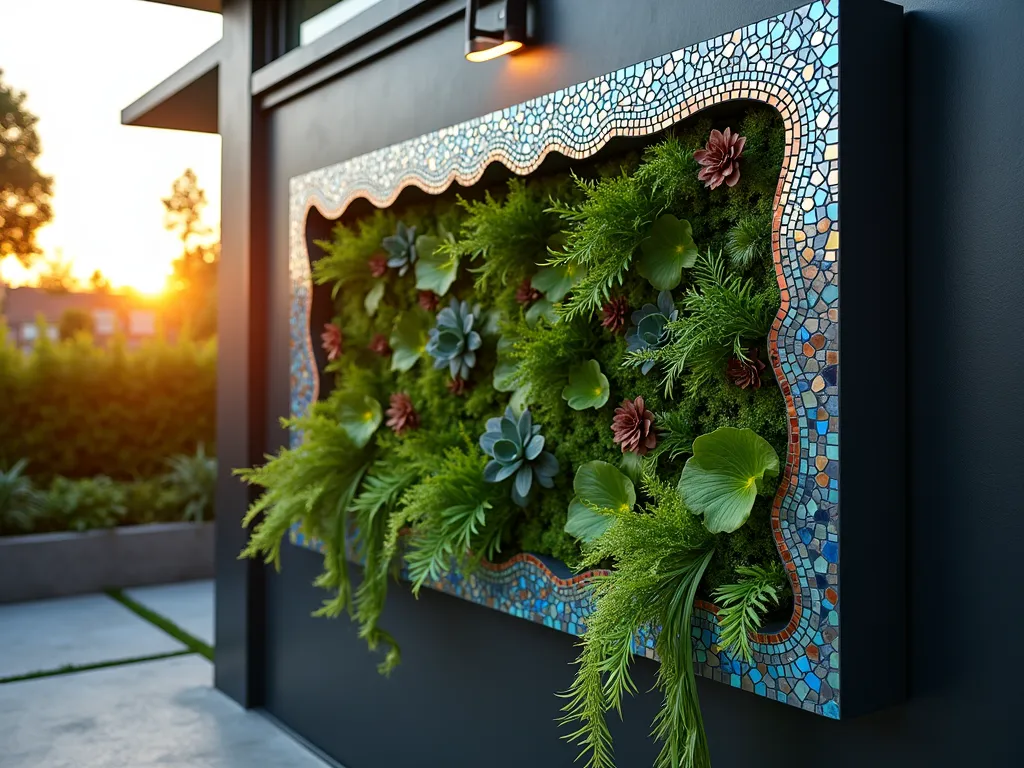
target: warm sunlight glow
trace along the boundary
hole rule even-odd
[[[473,51],[466,54],[465,58],[469,61],[475,63],[486,62],[515,51],[523,47],[523,43],[518,41],[507,41],[490,48],[479,51]]]
[[[47,259],[70,264],[71,276],[86,290],[91,276],[98,269],[114,290],[130,288],[149,295],[161,294],[172,271],[171,262],[183,253],[179,234],[165,230],[162,198],[170,195],[173,182],[188,168],[194,169],[208,200],[202,223],[217,233],[220,204],[220,138],[214,135],[120,125],[120,111],[221,37],[221,16],[157,3],[116,0],[31,0],[0,0],[0,14],[5,30],[18,30],[17,34],[5,36],[1,47],[4,81],[27,94],[26,106],[39,117],[38,131],[42,149],[38,165],[42,172],[53,176],[53,222],[38,231],[37,242],[44,255],[32,270],[24,270],[15,258],[0,260],[0,278],[9,285],[33,284]],[[61,52],[62,56],[41,56],[40,45]]]

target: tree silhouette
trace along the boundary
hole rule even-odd
[[[213,230],[202,224],[202,213],[207,204],[205,191],[199,186],[196,175],[192,169],[187,169],[173,184],[171,196],[162,199],[165,209],[165,228],[176,233],[182,243],[182,254],[172,264],[173,273],[168,284],[174,295],[174,300],[168,311],[168,322],[180,329],[187,328],[193,338],[206,338],[216,333],[217,264],[220,250],[219,243],[208,242]]]
[[[68,293],[78,287],[78,282],[72,274],[73,262],[64,258],[62,249],[57,248],[55,254],[45,257],[42,261],[42,267],[37,274],[37,286],[50,293]]]
[[[14,254],[26,267],[42,253],[34,240],[38,229],[52,219],[50,197],[52,193],[52,179],[40,173],[35,164],[41,150],[40,140],[36,131],[37,117],[24,108],[26,94],[15,90],[3,82],[0,69],[0,259]]]
[[[171,196],[161,199],[165,208],[164,223],[166,229],[176,232],[186,251],[193,238],[209,235],[212,231],[201,223],[203,211],[207,205],[206,192],[199,186],[195,172],[190,167],[173,183]]]
[[[91,291],[95,293],[108,293],[112,290],[110,282],[102,272],[98,269],[93,272],[88,281],[88,285]]]

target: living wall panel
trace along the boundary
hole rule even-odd
[[[358,198],[386,208],[410,185],[437,195],[454,183],[473,186],[493,161],[519,174],[531,174],[552,151],[573,159],[594,156],[613,136],[647,137],[715,104],[739,100],[763,101],[778,110],[786,126],[787,146],[775,209],[772,244],[783,302],[769,338],[772,364],[790,410],[790,443],[773,517],[773,530],[794,594],[794,612],[786,627],[758,635],[754,664],[743,663],[719,648],[716,607],[702,602],[696,618],[695,645],[701,675],[831,717],[865,712],[896,700],[901,696],[903,597],[899,575],[902,570],[903,443],[902,430],[902,189],[898,179],[879,184],[860,164],[843,160],[869,152],[884,164],[900,164],[899,142],[885,140],[902,121],[898,86],[884,87],[877,76],[900,71],[899,9],[880,3],[817,2],[526,103],[292,179],[290,204],[291,348],[291,410],[302,415],[316,399],[320,381],[310,337],[309,212],[314,209],[325,219],[337,218]],[[585,587],[590,575],[561,578],[535,557],[523,555],[466,578],[457,572],[429,586],[576,634],[582,631],[588,609]],[[884,643],[870,628],[884,615],[889,630]],[[878,442],[878,412],[886,412],[887,440]],[[654,644],[640,639],[635,650],[650,655]],[[881,556],[888,566],[885,575],[870,564]],[[885,313],[868,310],[881,297]],[[296,543],[318,546],[295,532]]]
[[[894,676],[910,690],[906,703],[869,717],[833,722],[699,679],[702,707],[716,765],[786,766],[822,755],[829,766],[1015,765],[1020,753],[1013,688],[1004,675],[980,673],[976,664],[950,662],[963,656],[967,636],[944,618],[966,606],[979,615],[997,615],[1005,609],[1006,593],[992,585],[1014,584],[1019,575],[1015,559],[997,556],[993,535],[1009,545],[1024,538],[1016,454],[1008,450],[1024,427],[1015,403],[1023,362],[1007,351],[1024,332],[1021,315],[1011,310],[1024,288],[1024,273],[1018,255],[1024,199],[1006,152],[1006,127],[1016,120],[1019,105],[1005,95],[1024,89],[1024,51],[1019,44],[1024,7],[1012,0],[980,4],[969,0],[906,0],[907,213],[909,266],[907,371],[909,375],[906,571],[892,570],[894,580],[907,583],[908,654]],[[351,623],[312,618],[322,594],[311,583],[322,560],[314,551],[285,551],[283,573],[269,574],[265,624],[258,618],[253,630],[266,636],[267,655],[249,659],[266,686],[266,710],[350,768],[408,765],[437,754],[450,766],[477,765],[481,754],[494,766],[520,766],[524,749],[532,765],[571,767],[575,751],[524,713],[542,713],[545,724],[557,716],[560,702],[549,693],[569,685],[574,637],[436,593],[418,600],[397,593],[385,618],[394,627],[439,621],[447,632],[493,625],[492,655],[465,654],[462,644],[423,643],[424,663],[386,680],[378,677]],[[620,68],[790,8],[792,0],[692,0],[684,4],[659,0],[544,0],[541,9],[545,44],[522,57],[476,67],[462,64],[462,24],[448,25],[269,111],[273,145],[267,158],[269,215],[255,224],[271,244],[269,316],[261,343],[269,347],[267,443],[255,452],[276,450],[286,439],[276,420],[288,413],[288,181],[291,177]],[[647,742],[652,695],[644,693],[625,705],[632,716],[615,731],[620,751],[642,766],[654,755]],[[441,727],[417,729],[425,708],[402,704],[425,701],[459,719],[458,745]],[[439,699],[453,673],[488,681],[484,690]],[[892,181],[901,168],[865,162],[857,172]],[[506,686],[495,676],[494,656],[513,680],[530,684]],[[404,641],[408,660],[422,650],[418,635]],[[844,584],[844,618],[850,617],[851,583]],[[640,659],[636,667],[650,682],[653,663]],[[227,634],[218,637],[220,655],[232,652]],[[882,618],[865,631],[881,633],[890,624]],[[348,105],[369,104],[374,120]],[[967,568],[951,567],[954,551]]]

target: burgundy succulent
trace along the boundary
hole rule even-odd
[[[537,301],[542,296],[541,292],[533,287],[530,279],[524,279],[517,289],[515,295],[516,301],[522,305],[527,306]]]
[[[765,363],[759,359],[759,351],[755,348],[746,351],[747,359],[736,357],[729,360],[726,370],[727,377],[737,386],[743,389],[759,389],[761,385],[761,373],[765,368]]]
[[[387,420],[385,425],[393,430],[396,435],[400,436],[408,431],[418,429],[420,425],[420,418],[408,394],[404,393],[397,393],[390,396],[389,407],[386,412]]]
[[[322,347],[327,354],[328,361],[334,361],[342,354],[344,342],[342,330],[338,326],[332,323],[328,323],[324,325],[324,330],[321,335]]]
[[[614,442],[620,444],[623,453],[631,452],[644,456],[657,445],[657,437],[654,426],[655,417],[653,412],[646,409],[643,397],[638,397],[632,401],[627,399],[615,410],[611,428]]]
[[[392,352],[387,336],[379,333],[375,334],[368,346],[368,349],[381,357],[388,357]]]
[[[695,152],[694,158],[701,167],[698,177],[708,188],[715,189],[724,183],[729,187],[734,187],[740,180],[740,172],[739,161],[742,156],[746,138],[734,133],[727,127],[724,132],[713,130],[705,149]]]
[[[621,334],[625,332],[630,312],[629,304],[626,298],[620,296],[609,300],[602,308],[602,316],[601,325],[614,334]]]
[[[418,300],[419,306],[428,312],[435,313],[439,304],[439,296],[431,290],[421,290],[418,294]]]
[[[368,261],[368,264],[371,275],[376,278],[382,277],[388,272],[387,255],[378,252],[372,255]]]
[[[447,381],[447,388],[452,395],[457,396],[463,396],[472,386],[471,382],[459,376]]]

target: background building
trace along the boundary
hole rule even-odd
[[[76,292],[54,293],[32,287],[6,288],[0,303],[0,314],[6,322],[11,340],[20,348],[27,351],[32,347],[42,333],[55,340],[59,338],[62,319],[66,318],[68,313],[82,313],[91,319],[93,337],[98,344],[106,344],[119,335],[123,337],[129,346],[135,346],[157,335],[159,323],[159,312],[152,301],[133,295],[96,292]]]

